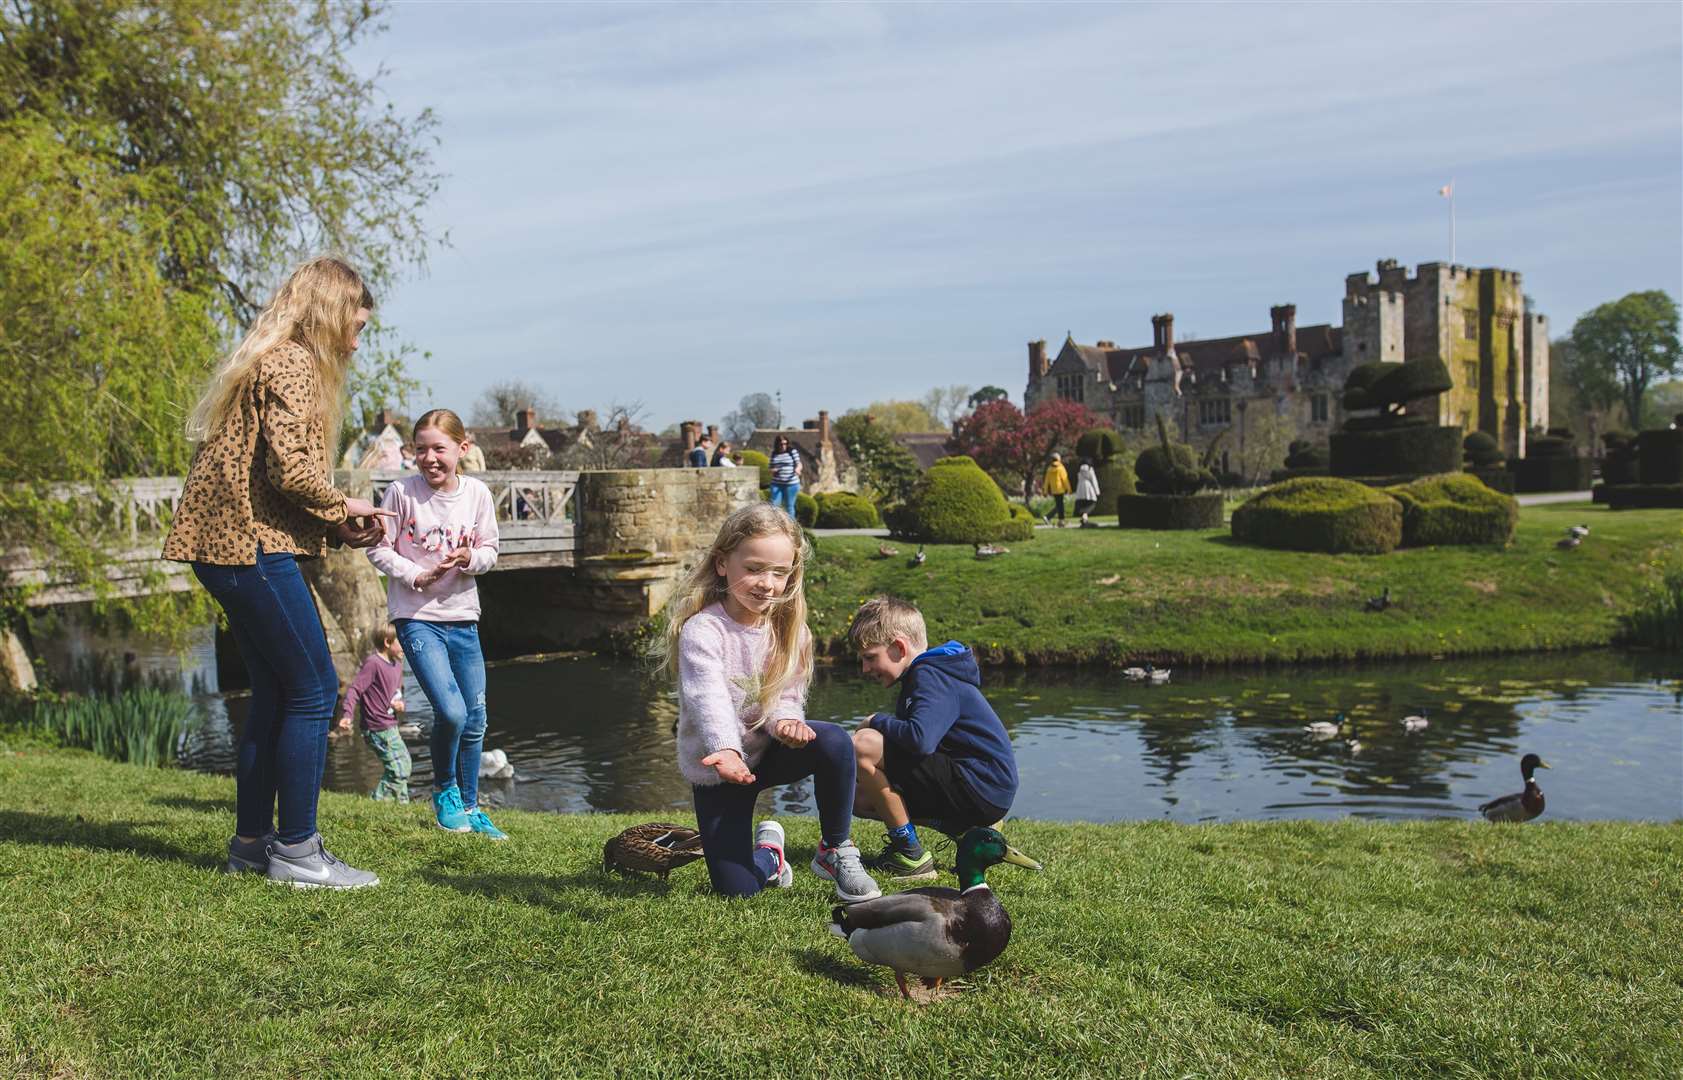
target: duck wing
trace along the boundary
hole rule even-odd
[[[963,927],[967,922],[966,906],[959,891],[950,888],[932,887],[913,889],[834,909],[832,926],[846,937],[853,951],[862,961],[932,978],[955,978],[968,971],[962,939]]]
[[[1520,822],[1528,820],[1531,816],[1524,804],[1524,792],[1505,795],[1481,805],[1478,810],[1486,820],[1497,822]]]

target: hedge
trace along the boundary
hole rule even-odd
[[[798,491],[796,495],[795,506],[795,516],[798,523],[810,529],[815,526],[819,511],[818,503],[812,496],[803,491]]]
[[[1683,484],[1683,431],[1663,428],[1640,432],[1636,438],[1638,460],[1639,482],[1643,486]]]
[[[1420,476],[1459,471],[1462,465],[1462,436],[1460,427],[1440,426],[1404,426],[1372,431],[1340,431],[1330,436],[1331,474],[1335,477],[1380,476],[1391,475]]]
[[[1514,478],[1514,491],[1522,493],[1589,490],[1592,481],[1594,464],[1590,459],[1550,454],[1545,456],[1530,456],[1508,462],[1508,467]]]
[[[1018,541],[1028,540],[1033,538],[1036,519],[1032,512],[1023,504],[1009,503],[1011,516],[1009,521],[1003,526],[998,538],[1001,540]]]
[[[1132,469],[1122,460],[1114,458],[1108,462],[1093,466],[1099,485],[1098,507],[1108,507],[1114,505],[1115,498],[1122,495],[1131,495],[1137,492],[1136,478]]]
[[[1472,476],[1464,474],[1429,477],[1385,490],[1401,504],[1403,510],[1401,546],[1408,547],[1457,545],[1505,545],[1511,540],[1518,517],[1518,504],[1512,497],[1494,491]]]
[[[881,518],[875,506],[869,499],[852,492],[832,492],[819,494],[815,497],[817,505],[816,525],[820,528],[874,528],[881,525]]]
[[[1605,485],[1598,489],[1606,492],[1606,504],[1613,510],[1652,508],[1683,508],[1683,483],[1677,484],[1649,484]]]
[[[1504,465],[1485,468],[1470,468],[1466,470],[1466,475],[1474,477],[1491,490],[1510,495],[1514,493],[1514,476]]]
[[[1385,554],[1397,547],[1402,537],[1403,506],[1393,497],[1354,481],[1330,477],[1304,477],[1267,488],[1236,509],[1231,523],[1234,539],[1271,548],[1339,553]]]
[[[1012,523],[1012,513],[998,485],[968,456],[955,456],[938,459],[916,483],[905,505],[891,514],[889,525],[896,534],[924,542],[953,543],[992,542],[1010,536],[1016,539],[1025,538]],[[1028,536],[1032,536],[1032,520]]]
[[[766,454],[760,451],[749,449],[744,449],[735,454],[740,467],[755,467],[759,469],[759,487],[768,488],[771,481],[769,458]]]
[[[1389,369],[1369,386],[1369,392],[1374,401],[1381,404],[1400,404],[1450,391],[1454,387],[1448,369],[1441,360],[1431,358],[1386,365]]]
[[[1220,492],[1206,492],[1188,495],[1123,494],[1117,498],[1118,524],[1123,528],[1162,530],[1211,529],[1223,525],[1224,497]]]
[[[1503,465],[1506,459],[1495,438],[1486,432],[1476,431],[1467,435],[1463,443],[1463,448],[1466,462],[1470,467],[1487,468]]]
[[[1076,445],[1076,453],[1078,457],[1088,459],[1096,464],[1122,454],[1125,450],[1125,443],[1120,433],[1110,428],[1100,428],[1087,431],[1078,438]]]

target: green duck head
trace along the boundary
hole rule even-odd
[[[967,831],[958,841],[957,874],[962,890],[985,884],[985,872],[988,867],[1004,862],[1040,871],[1042,866],[1010,845],[1002,834],[993,828],[977,827]]]

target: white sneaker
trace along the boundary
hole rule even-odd
[[[794,878],[793,871],[785,856],[785,831],[775,820],[766,820],[758,826],[755,837],[755,847],[771,849],[776,855],[778,860],[778,869],[774,876],[767,880],[767,885],[775,884],[779,888],[792,888]]]

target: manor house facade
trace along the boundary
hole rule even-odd
[[[1045,340],[1029,342],[1025,408],[1054,397],[1077,401],[1108,417],[1122,432],[1155,441],[1155,416],[1163,412],[1187,442],[1201,449],[1222,430],[1229,430],[1223,457],[1243,449],[1247,429],[1268,413],[1292,420],[1299,437],[1323,443],[1345,418],[1339,399],[1350,368],[1374,360],[1397,362],[1436,357],[1445,363],[1455,387],[1432,401],[1415,403],[1414,411],[1434,414],[1438,423],[1491,433],[1510,457],[1523,457],[1526,430],[1548,418],[1548,326],[1546,317],[1534,312],[1516,271],[1435,263],[1421,264],[1412,276],[1393,260],[1381,260],[1376,277],[1363,271],[1346,277],[1341,324],[1297,325],[1295,304],[1271,307],[1271,330],[1217,339],[1175,341],[1173,314],[1152,316],[1152,344],[1122,348],[1106,340],[1083,346],[1068,336],[1056,357],[1048,358]]]

